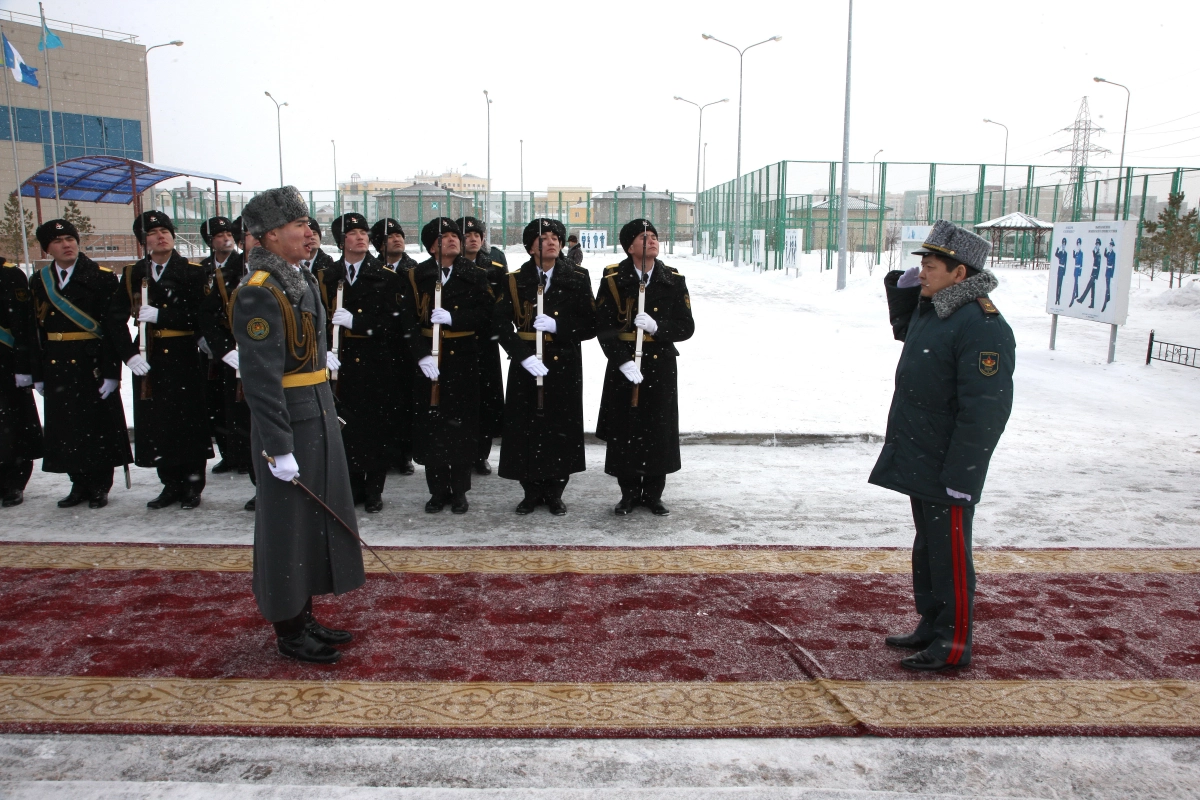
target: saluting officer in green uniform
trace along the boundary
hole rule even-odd
[[[975,577],[971,546],[973,511],[981,496],[988,466],[1012,409],[1015,342],[1011,329],[987,295],[999,285],[995,276],[985,268],[990,246],[986,239],[939,219],[919,251],[923,266],[903,272],[893,270],[884,279],[894,337],[905,343],[898,364],[885,442],[869,482],[909,496],[916,530],[912,559],[915,602],[921,620],[911,634],[886,637],[887,645],[919,651],[900,662],[906,668],[929,671],[970,664]]]

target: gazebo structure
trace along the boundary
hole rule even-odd
[[[142,212],[141,193],[162,181],[178,177],[188,177],[212,180],[215,197],[219,182],[241,184],[236,180],[222,175],[164,166],[116,156],[94,155],[68,159],[40,170],[21,184],[21,196],[35,198],[38,224],[43,222],[41,199],[54,199],[57,185],[59,199],[100,203],[133,203],[135,216]]]
[[[993,264],[999,263],[1003,255],[1003,248],[1007,234],[1016,234],[1012,252],[1019,265],[1034,268],[1050,265],[1043,246],[1043,237],[1053,230],[1053,224],[1038,219],[1022,212],[1012,212],[1001,217],[984,222],[974,226],[978,234],[990,237],[992,244],[991,259]]]

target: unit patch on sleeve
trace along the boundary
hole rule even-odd
[[[260,341],[264,339],[268,336],[270,331],[269,324],[264,318],[253,318],[247,324],[247,333],[252,340]]]
[[[989,377],[997,374],[999,367],[999,354],[995,352],[981,352],[979,355],[978,367],[981,374]]]

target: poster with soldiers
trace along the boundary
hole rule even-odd
[[[752,231],[752,240],[751,261],[753,266],[757,269],[765,269],[766,259],[766,231],[762,229],[756,229]]]
[[[701,239],[701,253],[705,258],[711,256],[710,241],[710,233],[706,231],[700,233]]]
[[[719,263],[724,260],[726,256],[726,235],[725,231],[717,231],[717,259]]]
[[[1051,244],[1051,268],[1049,274],[1046,309],[1047,313],[1066,316],[1109,324],[1124,325],[1126,321],[1136,239],[1136,221],[1081,221],[1055,224]]]
[[[790,274],[790,270],[795,270],[798,277],[800,273],[800,261],[799,257],[801,250],[803,233],[801,229],[785,229],[784,243],[783,264],[785,270],[785,274]]]
[[[581,230],[579,234],[579,240],[582,249],[586,251],[597,251],[606,249],[608,246],[606,230]]]

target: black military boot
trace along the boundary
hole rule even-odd
[[[105,490],[94,490],[89,493],[88,506],[92,509],[98,509],[106,507],[108,500],[108,492]]]
[[[227,459],[222,458],[211,470],[213,474],[221,474],[233,471],[236,467]]]
[[[469,504],[465,494],[457,494],[452,497],[451,504],[451,512],[457,514],[465,514],[469,509]]]
[[[950,664],[943,658],[933,655],[926,649],[901,660],[901,666],[908,669],[920,671],[936,671],[944,669],[953,669],[969,666],[970,658],[961,659],[957,664]]]
[[[547,497],[545,502],[551,514],[555,516],[564,516],[567,512],[567,508],[560,495],[553,497]]]
[[[651,499],[643,496],[640,502],[652,512],[655,516],[666,516],[670,514],[669,510],[662,502],[660,498]]]
[[[181,504],[181,509],[196,509],[201,503],[201,493],[188,492],[182,499]]]
[[[404,475],[413,475],[415,472],[415,468],[411,459],[407,459],[398,467],[399,474]]]
[[[68,508],[76,506],[87,500],[87,494],[81,489],[73,485],[69,494],[57,502],[57,507],[62,508]]]
[[[383,507],[383,502],[380,495],[373,495],[367,497],[365,501],[365,511],[368,513],[378,513],[382,511]]]
[[[914,631],[913,633],[902,635],[893,635],[885,638],[885,644],[891,647],[903,649],[923,650],[932,643],[933,637]]]
[[[244,510],[249,511],[256,511],[256,495],[247,501],[244,505]]]
[[[305,628],[310,636],[327,645],[343,645],[353,641],[353,634],[348,631],[328,628],[320,624],[310,611],[305,616]]]
[[[483,459],[474,464],[474,470],[476,474],[483,476],[492,474],[492,468],[488,459]]]
[[[537,497],[526,495],[520,503],[515,507],[515,512],[520,515],[526,515],[532,513],[541,502],[541,498]]]
[[[0,499],[0,506],[5,507],[11,507],[19,505],[23,502],[23,491],[19,489],[14,489],[3,493]]]
[[[428,513],[440,513],[444,508],[446,504],[445,498],[440,495],[433,495],[425,505],[425,511]]]
[[[640,495],[636,492],[627,492],[622,494],[622,498],[615,508],[614,513],[619,516],[629,515],[633,509],[638,503],[640,499]]]
[[[158,497],[147,503],[147,507],[151,509],[161,509],[170,506],[183,499],[182,493],[174,486],[165,486]]]
[[[277,650],[282,655],[296,660],[313,663],[328,664],[336,663],[341,657],[341,653],[327,644],[321,641],[306,627],[295,634],[277,637]]]

